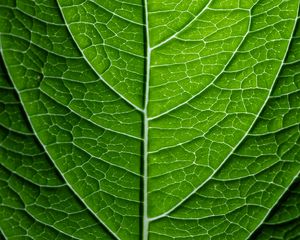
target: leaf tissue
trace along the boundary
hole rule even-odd
[[[0,0],[0,239],[35,239],[39,240],[60,239],[148,240],[191,239],[235,240],[252,239],[300,239],[300,116],[300,43],[299,0],[70,0]]]

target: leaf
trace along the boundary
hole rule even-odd
[[[277,207],[273,209],[267,220],[265,222],[257,232],[256,235],[256,239],[269,239],[273,238],[282,239],[295,239],[299,238],[299,230],[298,232],[299,226],[299,192],[300,188],[299,181],[299,176],[297,181],[293,184],[281,200]]]
[[[300,56],[299,47],[298,0],[215,1],[211,0],[183,1],[140,1],[26,0],[0,0],[0,38],[3,63],[0,80],[1,99],[0,112],[0,172],[0,228],[4,238],[55,239],[242,239],[270,236],[267,227],[278,208],[278,219],[282,219],[289,206],[277,204],[285,193],[293,197],[290,187],[300,172],[299,152],[299,62]],[[290,230],[278,230],[278,236]],[[276,218],[274,224],[282,224]]]
[[[30,128],[16,93],[8,79],[7,75],[3,66],[1,66],[1,91],[6,94],[1,94],[1,152],[0,183],[1,209],[0,213],[1,225],[1,229],[7,238],[11,238],[23,235],[33,239],[44,239],[48,238],[55,239],[80,239],[90,237],[90,238],[109,239],[109,236],[102,225],[98,223],[92,213],[83,205],[81,201],[70,189],[51,161],[49,157],[35,137],[33,132]]]

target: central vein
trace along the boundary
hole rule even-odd
[[[145,98],[143,114],[144,116],[144,124],[143,122],[144,128],[143,130],[144,134],[143,157],[143,220],[142,229],[143,233],[142,238],[143,240],[147,240],[148,238],[149,219],[148,218],[148,193],[147,195],[148,189],[148,114],[147,110],[149,99],[149,89],[150,71],[151,51],[149,34],[148,11],[148,4],[147,0],[144,0],[145,28],[146,52],[145,50],[146,56],[146,63],[145,70],[146,78],[145,87]]]

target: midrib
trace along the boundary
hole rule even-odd
[[[143,215],[142,222],[143,220],[142,227],[142,240],[148,240],[148,230],[149,226],[148,211],[148,193],[147,195],[148,189],[148,134],[148,110],[147,110],[149,99],[149,89],[150,71],[151,51],[149,34],[148,11],[148,1],[144,0],[144,11],[145,27],[146,47],[145,54],[146,52],[145,78],[146,82],[145,83],[145,99],[143,113],[144,117],[143,124],[144,125],[143,132],[144,136],[143,143],[143,195]]]

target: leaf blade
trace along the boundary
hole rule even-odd
[[[61,186],[61,192],[51,193],[45,190],[45,199],[55,196],[62,199],[72,194],[85,204],[82,208],[98,217],[98,224],[73,232],[64,225],[50,223],[38,214],[36,205],[29,212],[37,222],[29,233],[33,238],[37,238],[36,231],[44,226],[46,239],[58,229],[58,238],[68,237],[87,239],[97,237],[124,239],[139,239],[143,230],[143,239],[153,239],[186,238],[229,238],[236,235],[245,240],[262,222],[298,173],[299,167],[297,160],[297,87],[290,83],[293,69],[285,66],[276,82],[285,81],[289,84],[276,86],[268,98],[282,64],[299,7],[299,1],[257,1],[242,3],[235,1],[220,2],[214,1],[194,1],[190,5],[185,1],[173,1],[169,6],[163,2],[150,1],[145,3],[128,1],[76,1],[71,2],[65,1],[34,1],[7,1],[1,5],[0,27],[2,50],[8,69],[34,130],[34,134],[21,122],[25,121],[15,108],[6,107],[0,114],[5,117],[0,123],[3,127],[0,133],[12,132],[16,135],[21,134],[22,144],[27,147],[19,153],[25,158],[28,154],[35,158],[35,142],[29,140],[36,135],[55,163],[56,169],[75,193],[70,193]],[[20,180],[6,168],[4,176],[13,176],[13,186],[22,185],[28,190],[33,183],[30,174]],[[21,147],[17,136],[2,142],[0,147],[16,154]],[[287,66],[298,62],[297,41],[293,41],[287,57]],[[1,100],[7,106],[17,100],[9,93],[12,89],[1,82],[4,94]],[[41,158],[41,167],[30,162],[31,169],[40,169],[46,160]],[[26,210],[13,218],[27,219]],[[84,214],[84,223],[97,222]],[[16,191],[24,200],[29,193]],[[6,233],[8,225],[2,221],[0,225]],[[3,156],[0,163],[11,167]],[[10,177],[6,177],[2,182],[8,185]],[[250,26],[250,34],[245,34],[246,26]],[[22,159],[19,163],[23,168],[26,161]],[[281,120],[282,113],[286,114],[285,119]],[[54,217],[59,218],[58,210]]]

